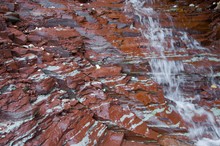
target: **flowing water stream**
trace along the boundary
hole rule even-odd
[[[154,50],[154,54],[157,54],[157,58],[151,59],[149,61],[150,66],[153,79],[158,83],[163,86],[164,94],[166,98],[173,101],[176,105],[174,110],[178,112],[182,117],[184,121],[189,124],[188,131],[188,137],[195,141],[195,145],[200,146],[220,146],[220,129],[217,125],[215,118],[212,113],[207,111],[205,107],[201,107],[198,105],[193,103],[185,98],[185,93],[181,89],[181,84],[184,84],[184,65],[181,60],[177,61],[170,59],[166,56],[166,52],[172,52],[174,53],[180,50],[188,55],[187,53],[187,49],[192,49],[207,50],[204,48],[194,39],[189,37],[186,32],[181,31],[177,31],[172,24],[172,18],[167,14],[162,14],[154,10],[153,6],[156,0],[127,0],[126,3],[127,8],[128,8],[126,12],[128,12],[138,19],[139,23],[141,24],[141,28],[134,28],[139,30],[149,43],[146,49]],[[160,15],[167,15],[167,19],[172,27],[168,28],[162,27],[160,23]],[[203,122],[194,122],[193,118],[194,116],[203,117]],[[184,47],[176,47],[177,40],[182,43]],[[199,95],[197,95],[196,99],[200,99]]]

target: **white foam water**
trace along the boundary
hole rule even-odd
[[[126,6],[125,11],[134,16],[137,17],[142,27],[138,28],[132,27],[134,29],[138,29],[142,34],[148,41],[148,45],[146,49],[154,50],[160,57],[149,60],[149,63],[151,67],[153,77],[155,81],[163,86],[164,93],[166,98],[173,101],[176,105],[174,110],[178,112],[182,116],[183,120],[190,125],[188,131],[188,137],[192,138],[197,146],[215,146],[220,145],[220,129],[217,125],[215,118],[211,112],[207,111],[205,107],[201,107],[195,104],[185,98],[183,92],[180,88],[180,84],[184,84],[184,77],[180,75],[184,73],[184,67],[181,61],[168,60],[165,54],[166,51],[170,51],[175,52],[177,48],[187,53],[187,49],[206,49],[201,46],[195,39],[189,37],[188,33],[181,31],[176,31],[173,26],[170,28],[165,28],[161,26],[160,21],[160,13],[153,9],[152,5],[157,1],[155,0],[126,0]],[[204,121],[200,122],[194,122],[193,117],[202,117]],[[179,46],[175,48],[175,44],[180,42],[184,44],[182,48]],[[167,20],[172,20],[170,16],[167,13]],[[173,21],[170,21],[171,26]],[[197,96],[196,99],[200,99]]]

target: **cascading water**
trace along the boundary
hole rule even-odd
[[[196,145],[201,146],[203,145],[210,146],[220,145],[220,129],[215,121],[213,114],[207,111],[206,111],[205,107],[201,107],[185,99],[183,92],[180,87],[181,84],[184,84],[184,77],[180,75],[184,73],[184,64],[180,61],[169,60],[166,55],[166,52],[173,52],[175,55],[176,49],[175,44],[178,43],[176,40],[180,41],[185,46],[177,49],[186,52],[187,49],[206,49],[201,47],[197,41],[191,38],[189,38],[186,32],[178,32],[173,28],[163,28],[160,24],[159,18],[160,14],[157,12],[150,6],[156,2],[156,0],[126,0],[126,6],[131,8],[133,11],[129,11],[134,17],[138,17],[141,27],[137,28],[142,34],[149,42],[146,49],[154,50],[154,54],[158,54],[156,58],[149,60],[154,80],[163,86],[164,93],[166,98],[173,101],[176,105],[174,110],[178,112],[186,122],[190,124],[188,131],[189,131],[188,136],[194,140]],[[193,116],[205,117],[203,122],[197,123],[193,121]]]

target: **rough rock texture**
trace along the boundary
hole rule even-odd
[[[184,146],[194,145],[192,141],[183,135],[187,130],[187,125],[178,113],[172,110],[173,103],[164,98],[162,88],[149,76],[150,68],[146,55],[151,53],[144,49],[148,41],[143,38],[138,30],[130,29],[131,25],[139,25],[135,19],[130,17],[124,11],[125,2],[121,0],[70,1],[46,0],[36,0],[32,1],[22,0],[3,0],[0,4],[0,138],[0,145],[21,145],[30,146],[35,145],[56,146],[77,144],[82,145],[119,146],[155,146],[159,145],[166,146],[170,144]],[[196,1],[197,8],[189,8],[190,1],[167,1],[162,5],[155,5],[155,8],[169,11],[174,18],[174,24],[179,29],[185,29],[203,44],[208,47],[210,51],[188,50],[189,56],[170,58],[184,60],[185,75],[187,80],[186,85],[182,85],[183,90],[190,94],[200,94],[202,98],[198,104],[208,106],[216,115],[216,120],[220,121],[219,112],[220,94],[219,85],[212,84],[209,74],[216,74],[215,78],[219,84],[220,58],[219,54],[220,38],[219,12],[210,8],[212,1]],[[177,10],[171,10],[172,5],[181,5]],[[165,18],[160,19],[165,21],[162,25],[167,26]],[[200,117],[194,120],[200,121]]]

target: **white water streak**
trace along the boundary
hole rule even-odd
[[[163,85],[166,98],[170,99],[176,103],[175,110],[179,112],[179,113],[185,121],[191,125],[188,136],[198,141],[196,143],[197,146],[206,145],[220,145],[220,129],[216,125],[215,119],[212,113],[208,111],[204,108],[194,104],[184,98],[183,93],[180,88],[180,84],[184,83],[184,78],[180,74],[184,72],[183,62],[179,61],[173,61],[168,60],[165,54],[165,51],[175,51],[175,49],[182,50],[186,53],[188,49],[205,49],[194,39],[190,38],[186,32],[182,32],[178,31],[173,28],[165,28],[161,26],[160,21],[160,13],[156,12],[151,6],[155,1],[145,0],[126,0],[126,7],[125,11],[132,15],[139,18],[140,28],[136,28],[132,26],[133,29],[138,29],[148,41],[149,45],[145,48],[160,54],[160,59],[151,59],[149,62],[151,67],[154,80],[160,84]],[[203,117],[204,121],[200,122],[194,122],[194,116]],[[205,134],[211,136],[211,139],[205,138]],[[173,20],[169,15],[167,20]],[[175,45],[180,43],[183,45]],[[172,24],[172,21],[169,22]]]

